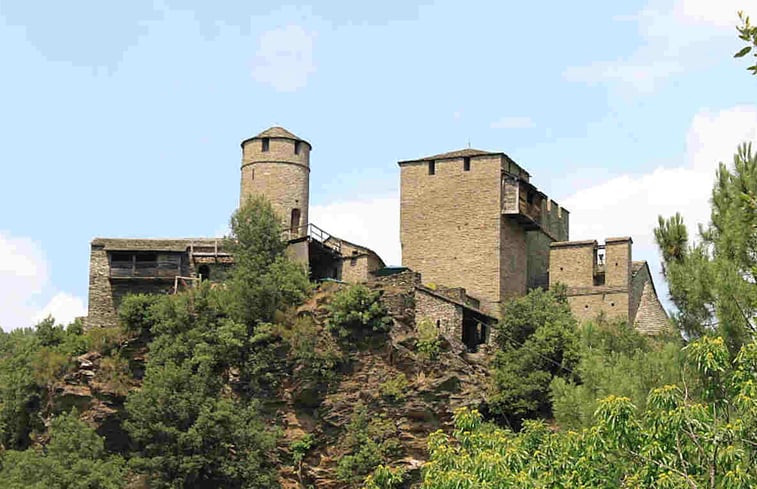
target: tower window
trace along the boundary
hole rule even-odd
[[[269,145],[270,141],[269,138],[263,138],[262,141],[262,152],[268,152],[269,150]]]
[[[297,236],[300,225],[300,209],[294,208],[291,212],[290,230],[293,236],[292,237]]]
[[[428,162],[428,174],[431,175],[435,175],[435,162],[436,161],[432,160]]]
[[[294,144],[294,154],[300,154],[300,141],[295,141]]]
[[[470,171],[470,157],[464,157],[463,164],[463,170],[466,171]]]

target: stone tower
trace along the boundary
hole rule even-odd
[[[568,239],[568,212],[549,199],[530,182],[530,175],[504,153],[464,149],[414,160],[400,161],[400,235],[403,265],[421,273],[425,283],[436,285],[462,287],[480,301],[481,310],[498,316],[502,301],[523,295],[530,287],[546,287],[550,242]]]
[[[241,143],[242,153],[240,203],[244,202],[249,196],[260,195],[267,197],[282,220],[284,229],[288,230],[290,240],[306,234],[306,227],[308,223],[309,189],[309,158],[312,147],[308,142],[298,137],[281,127],[272,127]]]

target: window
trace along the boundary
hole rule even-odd
[[[463,164],[463,170],[466,171],[470,171],[470,157],[464,157]]]
[[[530,190],[527,193],[527,203],[529,204],[533,204],[534,202],[534,192]]]
[[[435,162],[436,161],[432,160],[428,162],[428,174],[431,175],[435,175]]]
[[[269,138],[263,138],[262,141],[262,152],[268,152],[269,150],[269,145],[270,141]]]
[[[251,175],[251,179],[254,180],[255,178],[255,170],[256,169],[252,168]]]
[[[290,230],[293,235],[297,235],[300,225],[300,211],[298,208],[294,208],[291,212]],[[294,237],[296,236],[292,236],[292,238]]]
[[[112,266],[117,267],[122,267],[126,266],[131,267],[133,259],[132,253],[126,252],[113,252],[110,254],[111,262]]]
[[[294,154],[300,154],[300,141],[295,141],[294,144]]]
[[[198,271],[200,280],[203,281],[208,280],[210,277],[210,267],[206,264],[204,264],[199,267]]]

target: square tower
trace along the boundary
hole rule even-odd
[[[399,162],[401,178],[400,231],[403,265],[421,273],[425,283],[465,288],[470,294],[480,300],[482,310],[498,316],[502,301],[526,294],[532,277],[545,277],[548,265],[543,257],[548,255],[549,242],[567,238],[567,212],[551,205],[543,194],[530,183],[530,175],[504,153],[464,149],[419,159]],[[531,232],[547,235],[546,246],[541,246],[541,240],[528,239]],[[564,230],[559,238],[550,237],[551,227]],[[546,249],[531,253],[531,243]],[[540,258],[529,265],[529,255]]]

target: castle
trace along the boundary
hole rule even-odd
[[[654,335],[667,327],[667,315],[659,302],[647,263],[632,261],[632,238],[607,238],[603,246],[594,241],[569,242],[569,213],[531,184],[529,173],[504,153],[467,149],[399,162],[401,193],[400,237],[403,267],[388,268],[373,250],[326,233],[308,220],[311,144],[281,127],[273,127],[242,142],[240,202],[254,195],[265,195],[281,218],[290,257],[308,267],[312,280],[329,279],[353,283],[398,280],[408,283],[415,297],[415,316],[430,319],[446,334],[472,348],[489,340],[489,326],[499,317],[502,303],[511,298],[524,295],[532,288],[565,284],[571,309],[580,320],[601,316],[625,320],[641,331]],[[127,293],[167,293],[203,280],[221,280],[234,260],[223,248],[223,241],[215,238],[141,239],[95,238],[91,243],[87,328],[115,325],[118,304]]]

